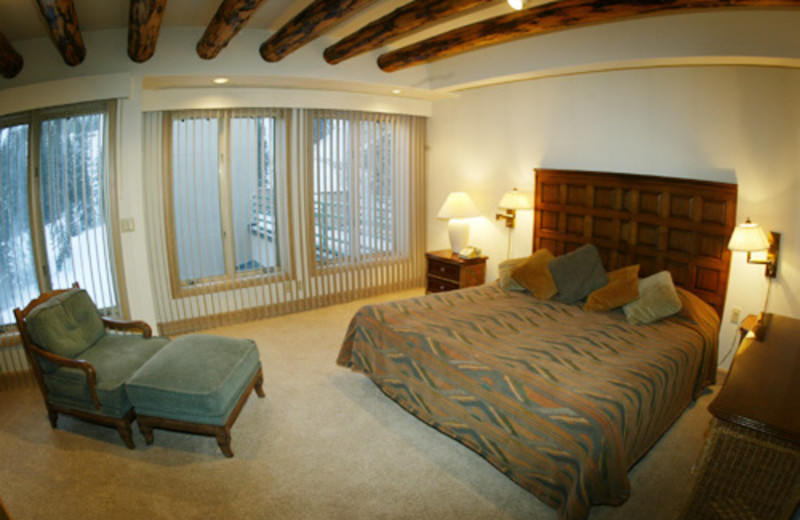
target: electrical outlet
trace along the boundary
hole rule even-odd
[[[741,312],[741,308],[737,307],[732,308],[731,317],[731,323],[737,324],[740,322]]]
[[[121,219],[121,231],[124,232],[133,232],[135,228],[134,219],[132,218],[125,218]]]

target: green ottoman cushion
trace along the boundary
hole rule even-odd
[[[128,395],[135,408],[137,414],[204,424],[224,425],[240,396],[261,366],[257,348],[253,340],[194,334],[177,338],[143,365],[126,383]]]
[[[48,399],[51,403],[77,409],[89,410],[107,416],[122,417],[132,408],[124,386],[125,381],[135,373],[139,367],[169,343],[169,338],[154,338],[144,339],[138,335],[106,335],[79,356],[94,366],[97,374],[97,392],[102,408],[96,411],[88,387],[85,372],[75,368],[62,367],[52,373],[44,374],[45,383],[49,390]]]

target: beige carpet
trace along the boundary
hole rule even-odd
[[[256,339],[265,369],[267,398],[251,396],[232,432],[235,459],[223,458],[213,438],[155,430],[155,445],[147,446],[139,433],[135,431],[136,450],[127,450],[114,430],[61,416],[58,429],[51,430],[37,388],[0,392],[0,496],[15,520],[56,519],[370,519],[556,519],[555,512],[502,475],[475,453],[427,426],[386,398],[369,379],[336,366],[335,359],[350,317],[364,301],[210,331],[216,334]],[[630,473],[633,494],[622,507],[593,507],[591,519],[675,520],[694,480],[691,471],[699,454],[710,417],[706,409],[713,393],[709,391],[690,407],[656,447]],[[420,294],[415,290],[369,301],[377,301]]]

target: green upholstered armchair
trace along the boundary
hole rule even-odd
[[[21,339],[43,397],[52,427],[56,428],[58,413],[69,414],[82,419],[116,428],[127,447],[134,448],[131,427],[135,414],[127,395],[124,383],[145,362],[169,342],[168,338],[153,338],[151,329],[145,322],[115,320],[101,316],[89,295],[75,283],[72,289],[57,290],[43,294],[25,307],[14,311]]]

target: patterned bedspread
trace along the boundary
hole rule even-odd
[[[561,519],[585,519],[592,504],[620,504],[629,496],[628,470],[660,437],[704,386],[712,382],[716,371],[718,318],[713,310],[693,294],[681,291],[684,309],[680,314],[652,325],[628,325],[622,312],[586,313],[577,305],[540,301],[524,293],[502,291],[497,284],[364,307],[353,317],[337,362],[369,376],[390,397],[419,418],[480,454],[506,475],[557,510]]]

